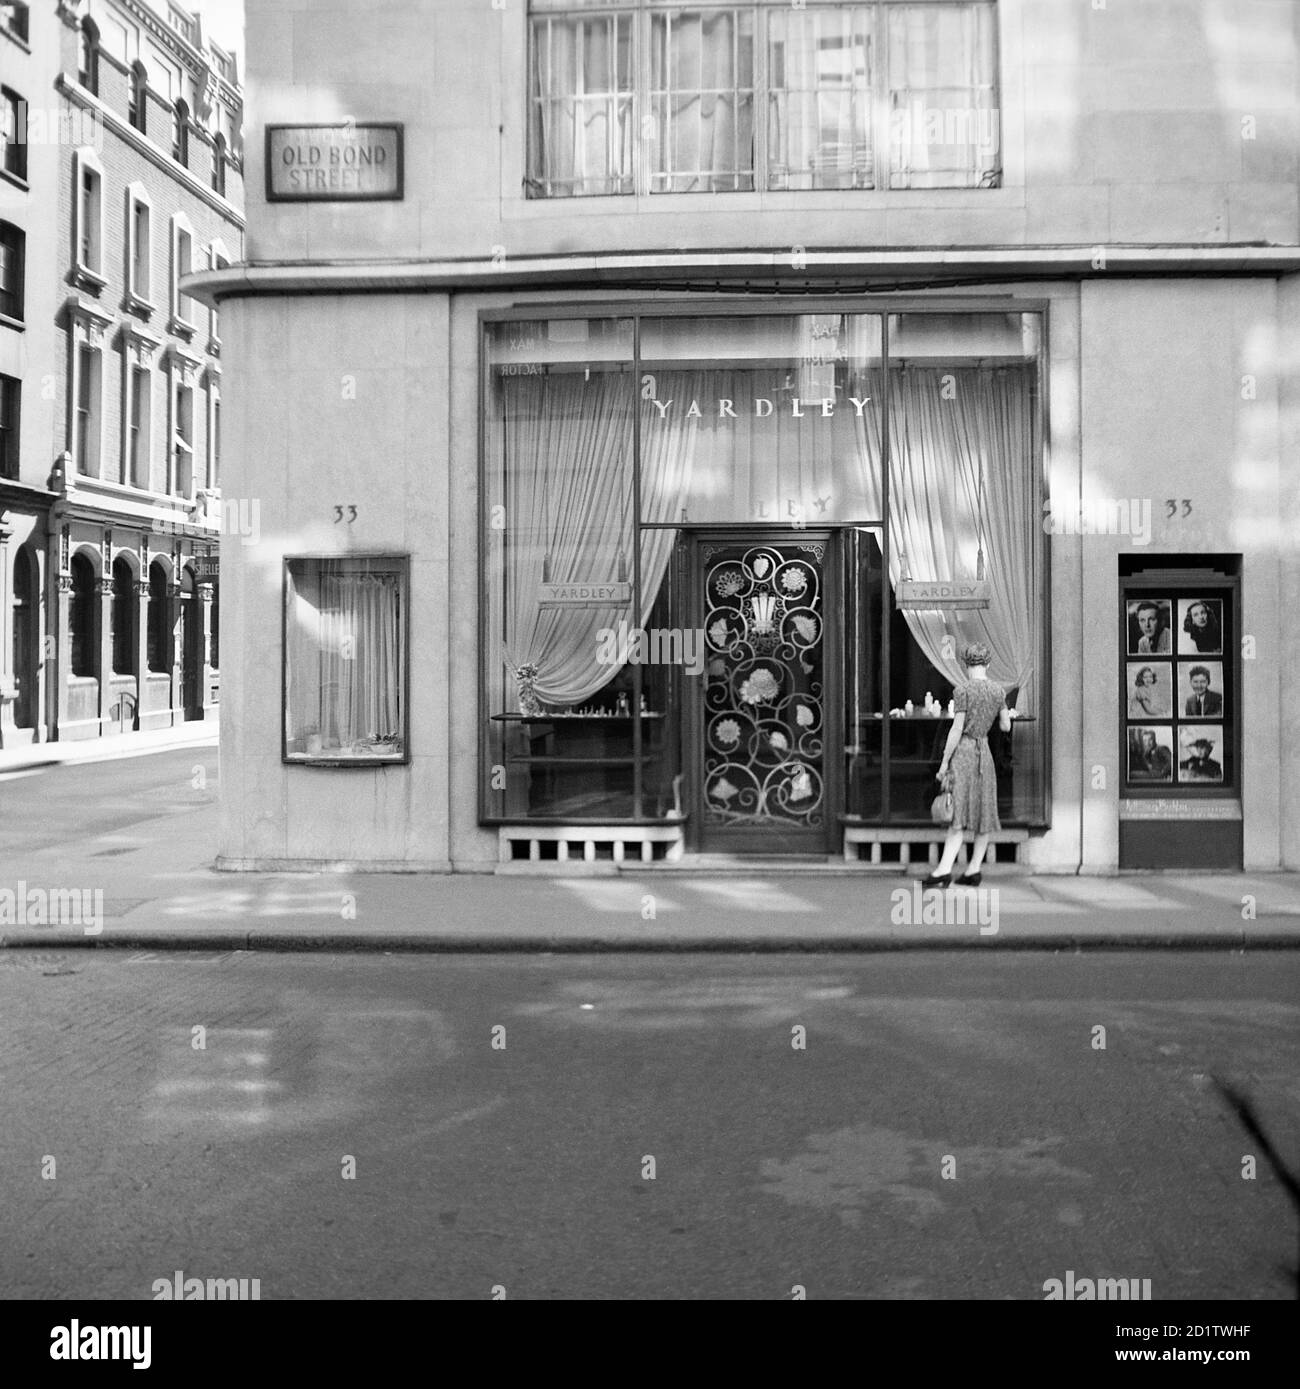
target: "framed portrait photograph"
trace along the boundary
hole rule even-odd
[[[1131,725],[1128,729],[1128,778],[1130,782],[1169,783],[1173,781],[1173,732],[1170,726]]]
[[[1223,661],[1198,661],[1180,660],[1178,664],[1178,702],[1180,719],[1221,719],[1224,715]]]
[[[1127,717],[1131,720],[1169,719],[1173,713],[1172,667],[1166,662],[1145,663],[1131,660],[1127,665]]]
[[[1223,654],[1223,599],[1181,598],[1178,602],[1178,651],[1179,655]]]
[[[1129,656],[1166,655],[1172,653],[1173,645],[1171,627],[1173,606],[1170,599],[1131,599],[1127,601],[1128,633],[1128,652]]]
[[[1224,730],[1222,725],[1200,725],[1188,724],[1180,727],[1178,737],[1179,748],[1178,769],[1178,780],[1183,783],[1222,783],[1224,779]]]

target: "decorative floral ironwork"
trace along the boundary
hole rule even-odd
[[[815,828],[824,822],[821,655],[820,564],[803,557],[814,547],[804,546],[708,547],[705,591],[715,603],[704,619],[710,654],[705,670],[705,811],[710,824]]]

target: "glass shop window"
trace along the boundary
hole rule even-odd
[[[297,558],[286,560],[284,627],[284,760],[288,762],[363,765],[408,761],[407,656],[408,562],[401,556]]]

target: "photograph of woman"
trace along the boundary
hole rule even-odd
[[[1181,652],[1201,654],[1220,654],[1222,650],[1222,600],[1179,600],[1180,625],[1181,631],[1179,646]]]
[[[1179,780],[1183,782],[1223,782],[1224,776],[1221,748],[1223,744],[1223,731],[1220,727],[1209,725],[1185,725],[1180,730]]]
[[[1128,777],[1129,781],[1171,782],[1173,767],[1172,734],[1170,728],[1129,727],[1128,734]]]
[[[1128,663],[1129,687],[1128,718],[1133,719],[1169,718],[1172,712],[1172,682],[1168,664],[1156,666]]]
[[[996,720],[1003,733],[1009,732],[1017,711],[1007,708],[1004,687],[988,679],[987,668],[993,656],[988,646],[978,641],[967,646],[962,656],[967,678],[956,686],[953,697],[954,717],[936,778],[943,784],[951,768],[954,813],[936,870],[922,881],[922,889],[945,888],[952,882],[955,860],[967,832],[974,836],[968,865],[956,881],[975,888],[981,882],[983,862],[991,834],[1001,828],[997,810],[996,770],[986,736]]]

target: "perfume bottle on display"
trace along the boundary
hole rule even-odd
[[[914,704],[912,700],[908,699],[905,703],[904,708],[904,713],[906,717],[912,717],[914,714]]]

